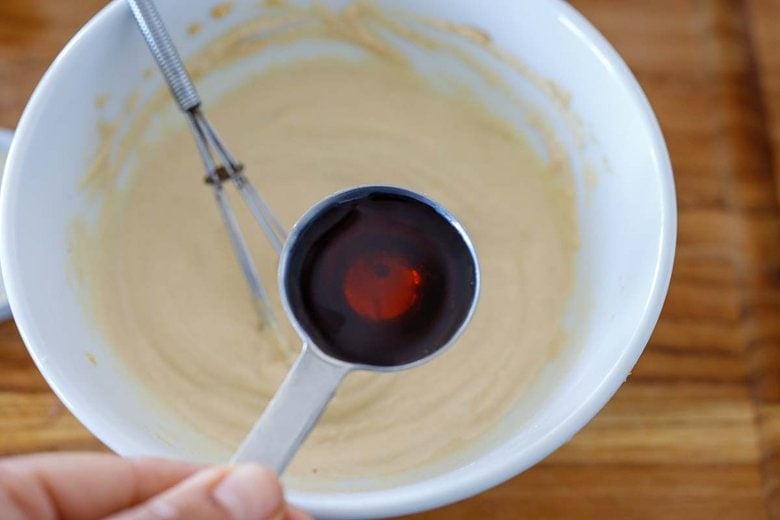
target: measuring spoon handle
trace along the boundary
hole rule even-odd
[[[279,475],[283,472],[324,411],[340,383],[350,370],[349,366],[329,361],[304,344],[303,350],[280,387],[231,460],[231,463],[254,462],[262,464],[272,469]]]

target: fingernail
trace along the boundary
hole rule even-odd
[[[212,493],[213,498],[228,512],[232,520],[257,520],[276,519],[282,510],[283,498],[281,487],[275,475],[269,469],[256,465],[244,465],[234,468],[216,487]]]

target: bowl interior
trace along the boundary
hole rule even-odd
[[[578,166],[574,167],[581,246],[577,254],[577,281],[568,317],[572,331],[565,355],[550,362],[529,394],[486,442],[435,470],[363,492],[307,492],[291,490],[290,499],[322,517],[361,518],[399,514],[444,504],[478,492],[526,469],[566,441],[599,410],[627,376],[645,344],[657,318],[669,280],[675,235],[675,209],[671,172],[664,144],[650,107],[624,64],[599,34],[568,5],[557,0],[526,2],[451,0],[389,0],[376,2],[390,11],[402,10],[484,29],[498,47],[520,60],[538,82],[513,81],[513,86],[549,117],[549,123]],[[103,118],[120,117],[130,97],[142,103],[162,88],[158,75],[146,72],[153,64],[124,3],[116,0],[100,13],[68,46],[39,85],[21,121],[12,148],[2,191],[2,247],[0,254],[9,297],[23,338],[41,371],[62,400],[89,429],[118,453],[211,459],[208,440],[153,405],[153,396],[144,396],[93,327],[77,292],[78,276],[71,271],[68,239],[73,216],[94,213],[79,184],[99,145],[95,130]],[[214,1],[162,2],[158,7],[186,57],[238,21],[265,9],[253,1],[238,2],[227,16],[208,25],[195,37],[186,37],[191,22],[207,17]],[[274,61],[294,58],[284,52],[250,59],[201,84],[206,101],[225,93],[245,75]],[[450,65],[421,60],[420,68],[435,77],[437,68]],[[327,51],[315,46],[289,51],[308,55]],[[165,118],[178,121],[171,103]],[[540,88],[548,79],[557,87],[551,90]]]

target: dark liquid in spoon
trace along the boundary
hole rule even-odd
[[[445,345],[459,329],[470,310],[476,288],[477,266],[463,237],[435,208],[402,193],[364,190],[359,197],[333,204],[302,229],[291,252],[284,282],[290,305],[297,319],[320,349],[333,357],[349,362],[378,366],[398,366],[422,359]]]

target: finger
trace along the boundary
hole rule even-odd
[[[183,480],[197,471],[201,467],[188,463],[158,459],[125,459],[109,454],[85,454],[46,454],[11,457],[0,460],[0,508],[0,517],[87,519],[99,518],[146,500]]]
[[[126,512],[118,514],[112,520],[283,520],[286,516],[282,488],[275,474],[270,470],[261,466],[251,464],[227,468],[216,468],[203,471],[193,476],[164,493]]]
[[[293,506],[288,505],[286,513],[287,513],[285,520],[312,520],[312,517],[307,513]]]

